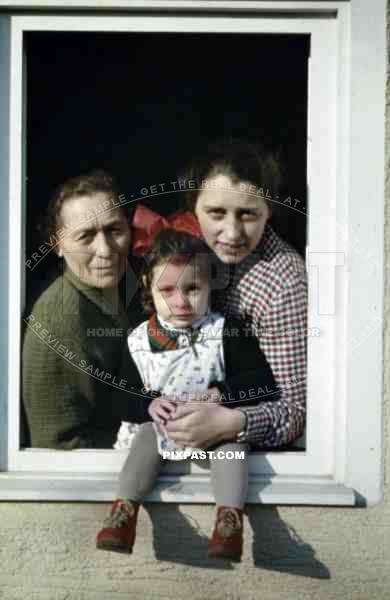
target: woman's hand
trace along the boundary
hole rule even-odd
[[[185,392],[174,397],[169,395],[164,397],[172,399],[175,398],[173,401],[184,403],[185,402],[199,403],[201,402],[222,403],[222,398],[221,393],[219,389],[215,387],[211,387],[205,392]]]
[[[167,396],[161,396],[153,399],[148,408],[149,415],[151,416],[154,421],[160,424],[165,425],[166,421],[171,418],[176,410],[176,403],[171,400],[169,400]]]
[[[206,448],[214,444],[224,441],[234,440],[238,432],[243,429],[245,421],[245,417],[242,412],[234,409],[228,409],[219,404],[188,402],[186,403],[179,403],[175,411],[170,420],[166,422],[164,428],[171,439],[179,445],[200,448]]]

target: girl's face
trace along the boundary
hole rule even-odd
[[[249,183],[245,182],[233,183],[229,176],[220,174],[206,180],[206,186],[198,196],[195,211],[206,242],[222,262],[229,264],[237,264],[247,257],[256,247],[261,240],[266,223],[271,216],[271,212],[265,200],[260,196],[256,196],[240,190],[240,183],[245,183],[245,190],[249,190]]]
[[[190,327],[193,322],[206,314],[209,303],[210,286],[206,275],[199,273],[199,269],[191,263],[182,263],[176,264],[171,261],[156,265],[153,270],[151,286],[151,292],[155,309],[160,317],[173,326],[180,328]]]
[[[106,209],[110,196],[106,193],[101,192],[88,196],[77,196],[66,201],[61,209],[60,218],[60,227],[64,228],[66,235],[58,243],[58,255],[63,256],[68,267],[84,282],[93,287],[100,288],[112,288],[116,287],[127,269],[127,258],[130,241],[130,231],[129,224],[123,209],[119,208]],[[109,206],[113,205],[109,201]]]

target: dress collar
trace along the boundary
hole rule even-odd
[[[190,328],[176,328],[162,319],[159,315],[155,314],[150,317],[147,326],[148,336],[150,347],[153,352],[158,352],[170,350],[174,350],[185,347],[192,346],[201,339],[202,334],[201,329],[202,325],[208,320],[209,312],[203,317],[195,321]]]
[[[195,330],[199,328],[206,322],[208,318],[210,313],[210,309],[208,309],[206,314],[200,318],[194,321],[190,327],[186,328],[178,328],[164,320],[161,316],[156,313],[156,317],[159,324],[165,329],[174,332],[172,333],[184,334],[188,333],[193,330]]]

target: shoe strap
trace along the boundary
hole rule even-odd
[[[232,507],[219,507],[218,511],[217,522],[217,528],[225,527],[229,528],[233,530],[240,530],[242,527],[242,517],[240,517],[239,509]]]
[[[136,514],[136,507],[131,503],[125,500],[119,499],[114,502],[110,514],[106,519],[104,523],[105,527],[118,528],[128,525],[129,520]]]

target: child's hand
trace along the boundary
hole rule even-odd
[[[156,397],[149,406],[148,411],[153,420],[163,425],[169,420],[176,410],[177,404],[163,397]]]

